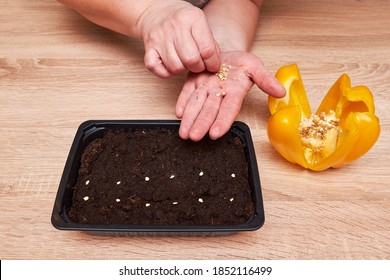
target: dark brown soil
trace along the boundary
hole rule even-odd
[[[163,129],[150,129],[129,132],[119,131],[109,131],[101,138],[93,140],[86,148],[82,156],[78,179],[74,188],[73,204],[68,214],[72,221],[85,224],[122,224],[215,225],[239,224],[247,221],[255,213],[248,178],[248,164],[244,152],[244,145],[236,135],[228,134],[216,141],[206,138],[196,143],[180,139],[177,132]]]

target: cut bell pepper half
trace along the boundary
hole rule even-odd
[[[288,161],[298,164],[307,169],[319,171],[331,168],[339,168],[357,159],[369,151],[376,142],[380,134],[380,127],[379,120],[375,113],[373,95],[367,87],[363,86],[351,87],[351,81],[347,74],[343,74],[330,89],[322,101],[316,113],[312,114],[300,73],[296,64],[280,67],[275,76],[286,89],[286,95],[282,98],[269,97],[268,104],[271,116],[268,122],[267,134],[271,144]]]

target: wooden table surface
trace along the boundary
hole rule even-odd
[[[375,98],[376,112],[381,122],[381,135],[375,146],[359,160],[341,169],[333,169],[318,173],[305,170],[282,159],[268,142],[266,128],[269,115],[266,95],[255,87],[249,92],[238,118],[250,126],[256,150],[264,200],[266,221],[260,230],[221,237],[111,237],[95,236],[73,231],[60,231],[51,226],[50,217],[59,182],[70,147],[79,124],[88,119],[175,119],[174,106],[184,80],[184,74],[168,80],[159,79],[143,68],[143,43],[96,26],[64,6],[52,0],[25,1],[21,0],[2,0],[0,14],[0,259],[348,259],[390,259],[390,90],[390,1],[354,1],[270,0],[264,2],[253,52],[263,59],[265,66],[273,73],[282,65],[298,63],[313,109],[317,107],[328,89],[342,73],[348,73],[354,85],[363,84],[370,88]]]

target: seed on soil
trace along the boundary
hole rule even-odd
[[[104,137],[90,144],[83,155],[79,172],[81,180],[77,180],[74,190],[71,208],[67,214],[72,221],[79,223],[94,223],[110,225],[125,224],[133,225],[142,222],[146,224],[189,225],[201,226],[205,225],[240,224],[248,220],[255,210],[252,199],[252,192],[247,179],[248,174],[247,159],[243,154],[244,145],[239,137],[229,133],[217,143],[208,139],[195,144],[183,143],[177,136],[176,130],[156,129],[143,135],[139,129],[133,130],[130,138],[127,132],[108,130]],[[151,146],[134,146],[141,141],[146,141],[145,136],[151,136]],[[213,94],[225,92],[227,98],[230,93],[224,88],[220,88]],[[161,157],[157,157],[155,151],[165,148]],[[107,147],[97,157],[97,147]],[[153,142],[157,138],[162,138],[161,134],[170,138]],[[130,154],[136,148],[134,155],[130,159]],[[118,168],[116,163],[127,168]],[[111,174],[107,178],[104,173]],[[173,146],[167,141],[173,141]],[[186,172],[188,177],[182,177]],[[90,162],[96,157],[97,161]],[[234,74],[227,78],[232,79]],[[99,172],[101,169],[108,172]],[[109,147],[115,147],[114,151]],[[185,165],[179,164],[184,161]],[[172,147],[172,151],[167,151]]]

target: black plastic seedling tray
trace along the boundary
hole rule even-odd
[[[254,215],[243,224],[209,225],[181,225],[121,224],[108,225],[75,223],[69,218],[68,213],[72,204],[73,196],[73,188],[76,182],[80,166],[81,156],[86,146],[95,139],[102,137],[107,130],[124,130],[164,128],[178,131],[180,125],[180,121],[174,120],[93,120],[82,123],[77,131],[66,162],[58,190],[53,209],[51,220],[53,226],[58,229],[63,230],[71,230],[82,231],[94,234],[110,234],[119,235],[123,234],[138,235],[216,235],[224,235],[242,231],[258,230],[264,224],[264,212],[260,181],[256,157],[249,127],[244,123],[235,121],[230,130],[233,134],[239,137],[241,141],[245,143],[245,154],[247,158],[248,166],[249,182],[255,209]]]

